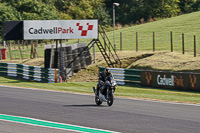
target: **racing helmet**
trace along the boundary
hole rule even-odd
[[[109,67],[106,67],[104,70],[104,74],[107,76],[109,76],[111,72]]]

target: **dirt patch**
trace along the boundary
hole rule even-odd
[[[160,53],[155,53],[155,54],[151,56],[137,61],[132,63],[130,66],[130,69],[142,69],[159,70],[176,71],[187,71],[196,72],[200,72],[200,65],[199,58],[197,57],[193,57],[193,55],[187,54],[176,53],[166,52],[158,52]]]

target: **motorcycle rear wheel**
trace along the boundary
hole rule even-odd
[[[102,103],[99,98],[99,96],[95,96],[95,102],[97,106],[98,104],[98,106],[102,104]]]

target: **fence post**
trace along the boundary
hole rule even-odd
[[[24,49],[24,43],[25,43],[23,39],[22,41],[23,51]]]
[[[153,52],[155,52],[155,32],[153,32]]]
[[[93,44],[93,49],[94,61],[94,65],[96,62],[96,57],[95,48],[95,44]]]
[[[18,46],[20,53],[22,61],[23,60],[23,56],[20,45],[20,41],[18,39]]]
[[[136,53],[138,50],[138,33],[136,31]]]
[[[171,37],[171,52],[173,52],[173,37],[172,30],[170,35]]]
[[[120,32],[120,51],[122,51],[122,32]]]
[[[30,41],[26,41],[26,46],[28,50],[28,45]]]
[[[196,57],[196,36],[194,34],[194,57]]]
[[[37,52],[38,44],[38,39],[35,44],[35,53],[37,56],[37,58],[39,58],[38,51]]]
[[[9,42],[9,48],[8,46],[9,50],[10,60],[12,60],[11,47],[11,42]]]
[[[182,52],[184,55],[184,33],[182,33]]]
[[[33,41],[31,41],[31,51],[30,58],[33,59],[34,57],[34,50],[33,45]]]

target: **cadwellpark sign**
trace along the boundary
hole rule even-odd
[[[45,39],[87,39],[85,38],[97,39],[98,37],[98,20],[24,20],[23,23],[23,33],[24,40]]]
[[[4,40],[34,40],[55,39],[97,39],[98,37],[98,20],[92,19],[88,19],[90,20],[33,20],[13,21],[4,21],[3,24],[3,30]]]
[[[199,73],[183,72],[176,72],[158,71],[153,71],[149,70],[149,71],[142,70],[141,73],[141,85],[144,86],[152,87],[163,88],[179,89],[184,90],[200,90],[200,82],[197,81],[200,81],[200,75]]]

